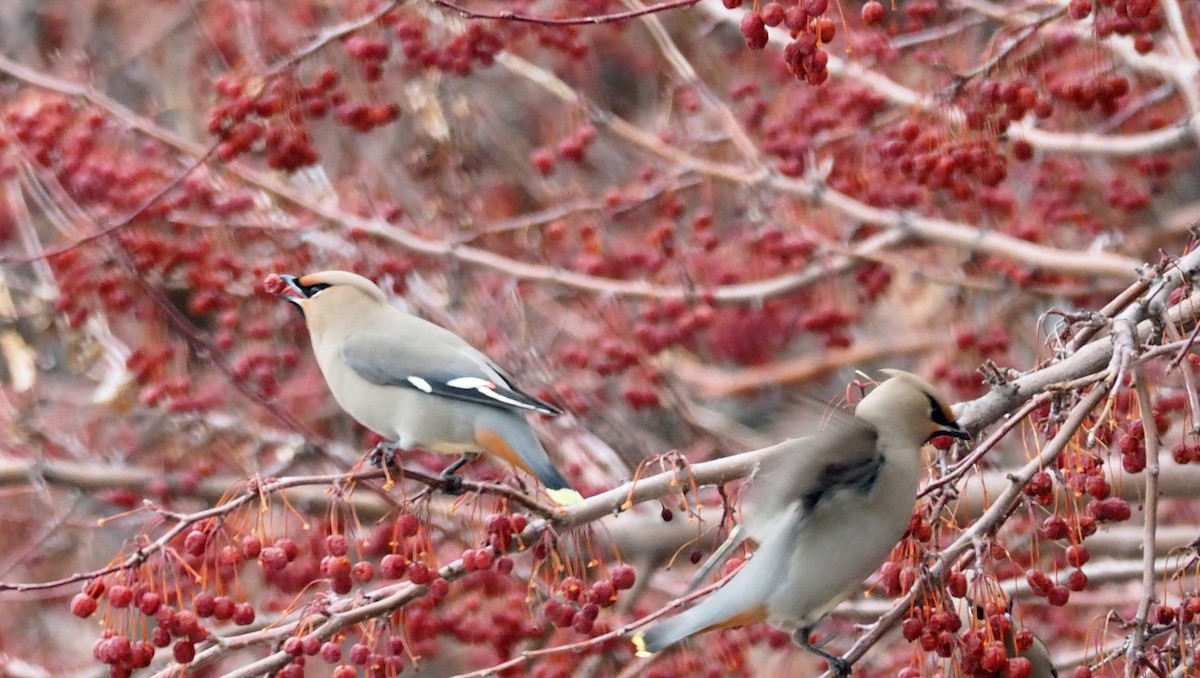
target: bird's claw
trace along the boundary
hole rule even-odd
[[[442,491],[447,494],[453,496],[458,496],[463,494],[466,490],[463,484],[462,478],[456,475],[442,475],[443,486],[442,484]]]
[[[842,657],[823,650],[822,646],[828,642],[828,638],[818,644],[813,644],[810,640],[812,627],[803,627],[796,630],[792,639],[800,646],[826,660],[830,671],[838,678],[847,678],[852,675],[851,663]]]
[[[840,657],[830,657],[826,659],[830,668],[838,678],[847,678],[852,675],[851,663]]]
[[[379,468],[387,468],[395,465],[396,456],[396,446],[392,443],[386,441],[377,444],[368,457],[368,462],[373,466]]]

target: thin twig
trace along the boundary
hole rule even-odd
[[[668,0],[659,4],[622,12],[584,17],[564,18],[543,17],[523,14],[507,10],[488,12],[469,9],[445,0],[431,0],[432,4],[458,13],[468,19],[477,19],[500,20],[538,24],[552,26],[596,25],[624,21],[674,9],[695,5],[699,0]]]
[[[1126,654],[1125,677],[1130,678],[1136,677],[1144,652],[1143,643],[1147,627],[1150,607],[1154,598],[1156,577],[1154,572],[1157,517],[1159,462],[1159,436],[1153,414],[1153,407],[1143,370],[1140,366],[1135,368],[1134,383],[1144,435],[1146,462],[1144,509],[1142,593],[1137,610],[1132,621],[1132,629]]]

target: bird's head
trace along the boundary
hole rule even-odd
[[[899,370],[889,369],[883,371],[889,378],[864,397],[856,407],[855,414],[874,425],[882,435],[894,436],[894,440],[910,445],[920,446],[932,439],[943,435],[966,440],[971,436],[957,422],[947,402],[931,384],[916,375]]]
[[[328,270],[297,276],[285,274],[269,277],[266,284],[268,290],[276,293],[278,297],[291,303],[300,310],[311,327],[324,322],[333,314],[351,312],[360,304],[388,304],[386,298],[377,285],[363,276],[346,271]]]

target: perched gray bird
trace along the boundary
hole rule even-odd
[[[446,478],[480,454],[495,456],[535,476],[546,486],[549,496],[562,505],[583,500],[555,467],[524,416],[528,411],[557,416],[560,409],[519,389],[502,369],[454,333],[391,306],[378,286],[363,276],[343,271],[324,271],[301,276],[279,275],[290,294],[280,294],[303,312],[317,361],[336,401],[349,415],[402,450],[417,448],[461,457],[442,473]]]
[[[656,652],[699,632],[763,621],[795,630],[795,642],[825,658],[840,675],[849,675],[848,663],[809,644],[810,628],[882,564],[908,527],[915,505],[923,465],[921,447],[936,436],[968,437],[936,390],[922,378],[897,370],[884,370],[890,377],[860,401],[853,415],[840,414],[813,436],[792,441],[760,464],[748,490],[744,521],[703,568],[705,573],[718,565],[742,541],[749,538],[760,546],[729,581],[697,605],[633,637],[640,656]]]

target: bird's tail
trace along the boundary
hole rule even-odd
[[[734,548],[740,544],[746,537],[746,533],[742,525],[735,525],[729,533],[726,539],[713,553],[698,570],[686,592],[691,593],[704,584],[716,569],[723,565],[732,553]]]
[[[676,616],[659,623],[646,631],[637,633],[631,639],[637,651],[637,656],[646,657],[663,650],[695,634],[706,631],[755,623],[765,620],[767,613],[765,605],[757,604],[746,605],[743,601],[725,600],[731,596],[715,595],[700,604]]]
[[[794,549],[794,543],[780,534],[789,530],[791,522],[779,519],[772,530],[764,536],[763,544],[728,581],[697,605],[636,635],[631,639],[641,657],[663,650],[692,635],[705,631],[737,626],[765,621],[768,616],[768,603],[777,592],[782,578],[787,575],[788,560]],[[747,537],[745,529],[735,529],[702,570],[706,574],[727,558],[733,547]]]
[[[639,632],[631,638],[638,657],[648,657],[679,642],[700,630],[686,612],[664,621],[645,631]]]
[[[544,484],[550,497],[562,506],[582,502],[583,498],[556,468],[530,426],[520,415],[504,412],[497,412],[489,416],[481,417],[476,427],[476,441],[485,452],[498,456],[513,465],[523,469],[535,476]]]

